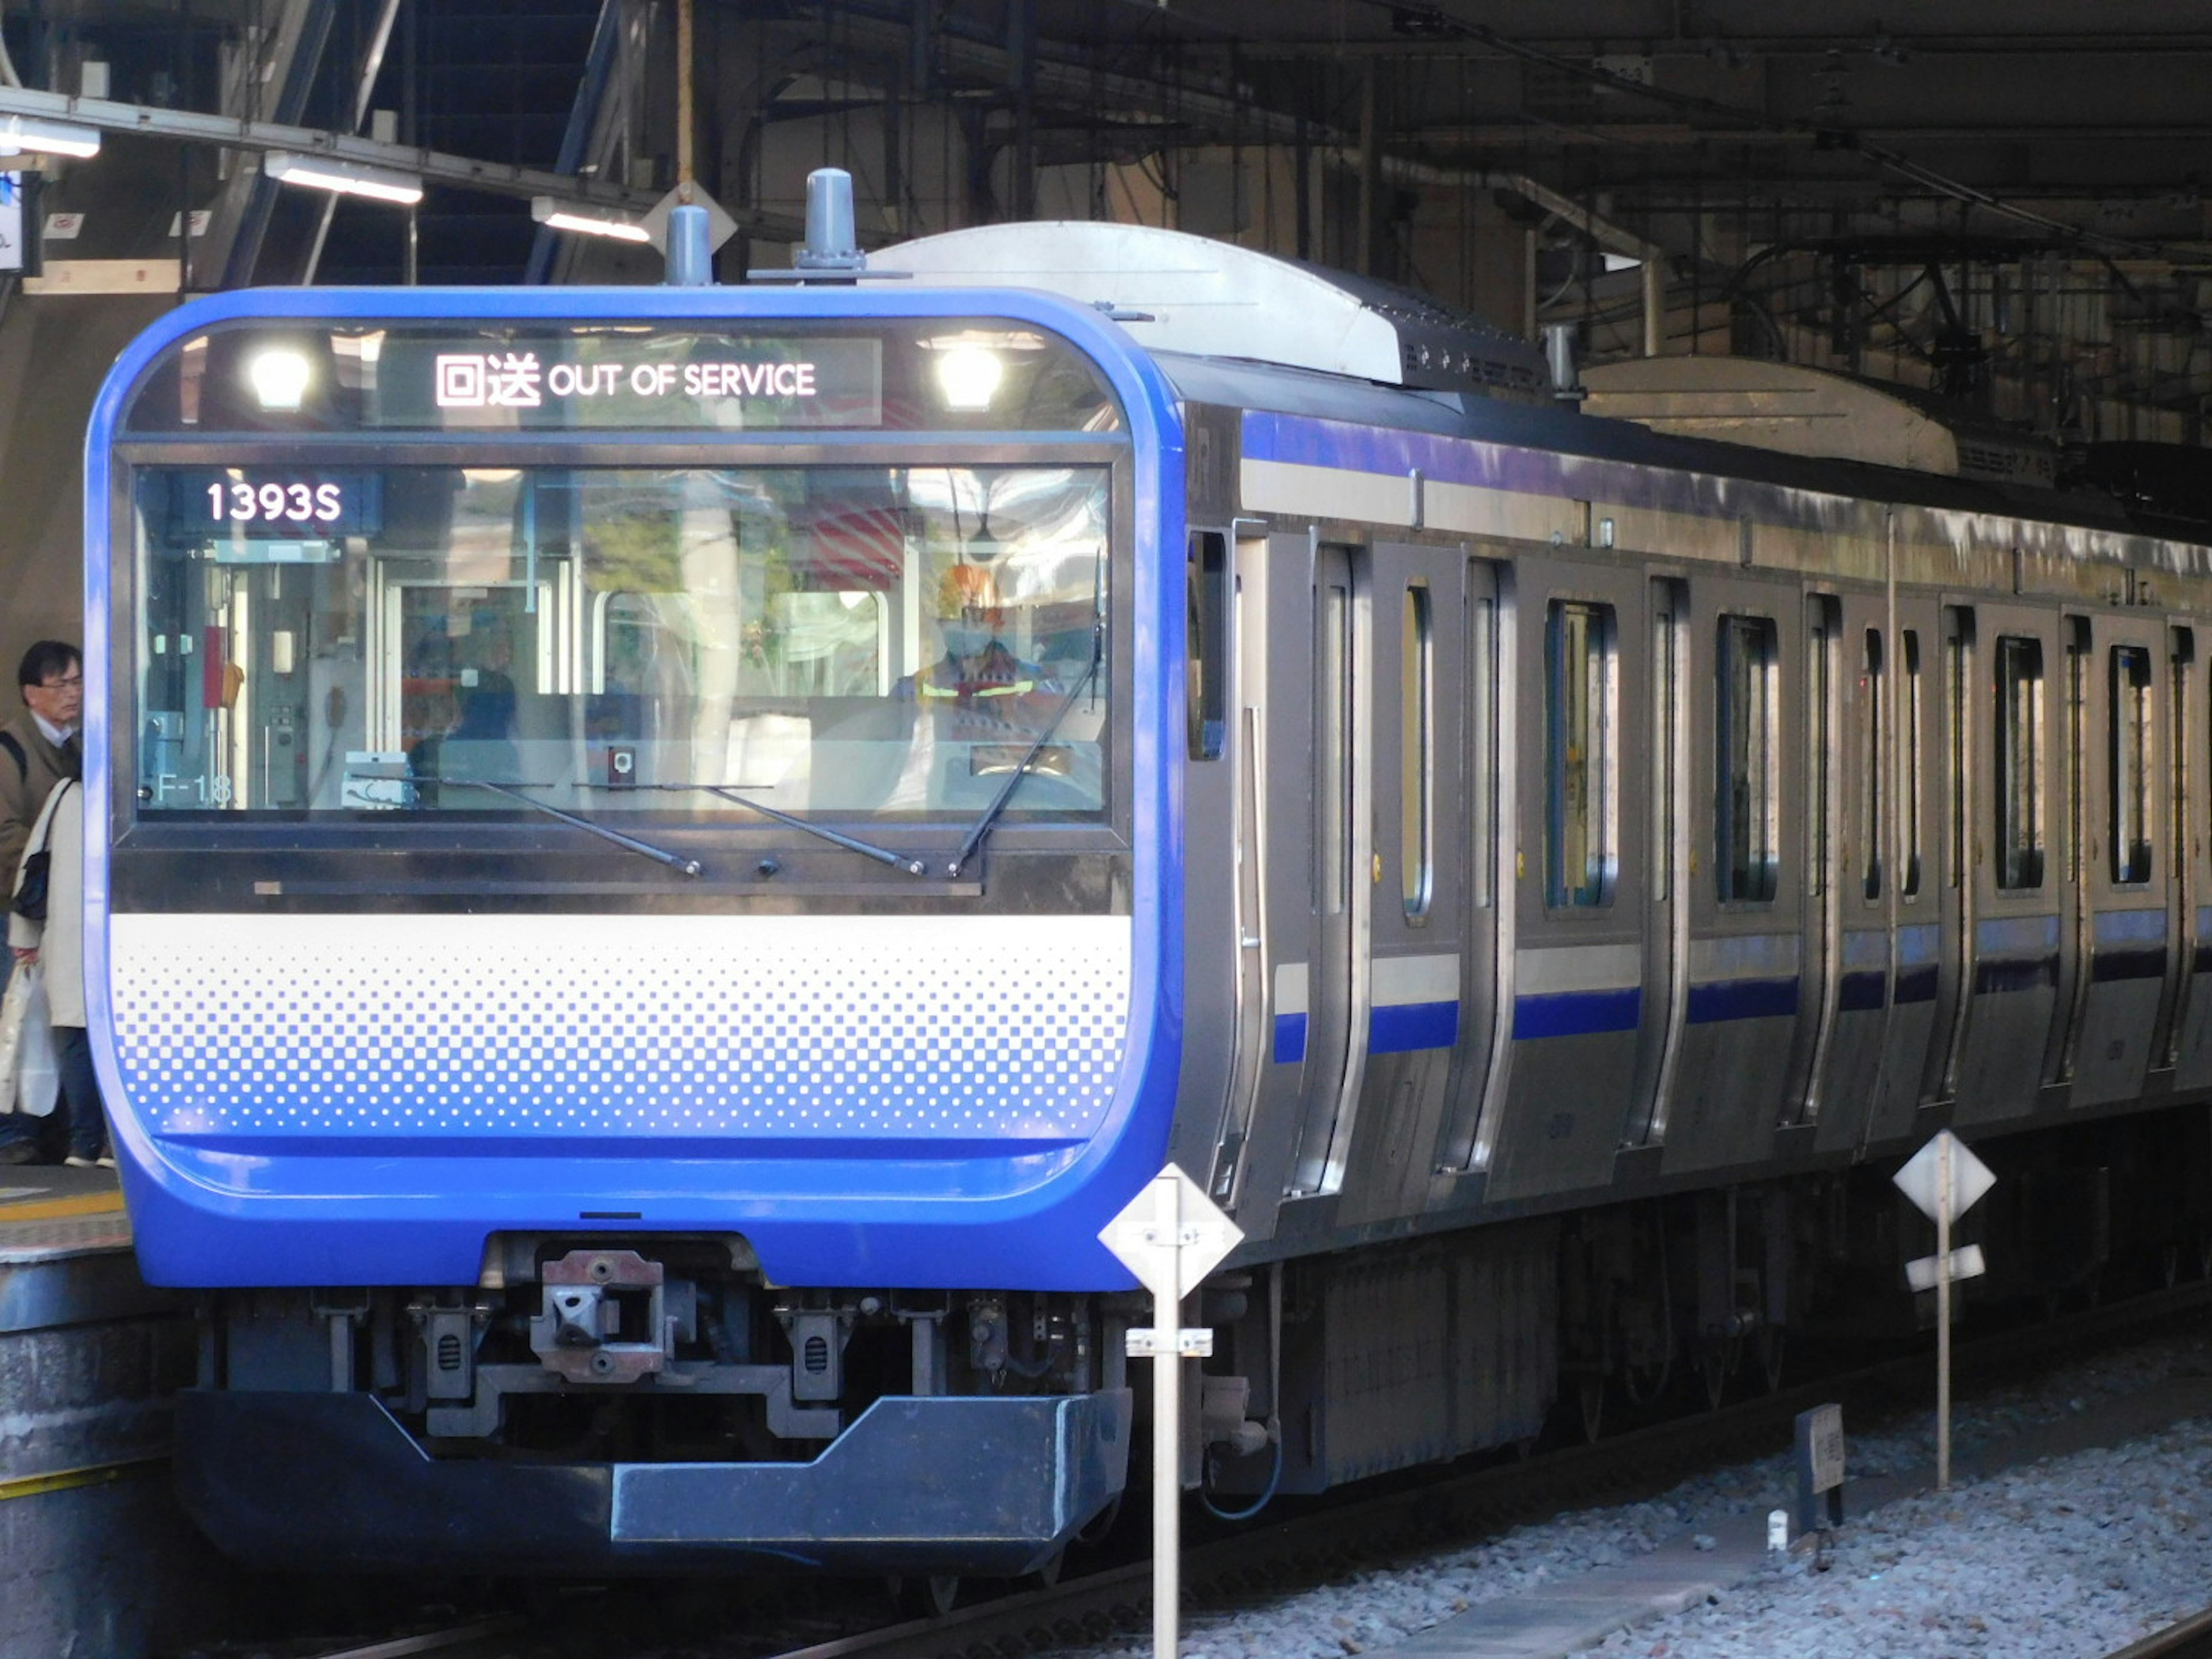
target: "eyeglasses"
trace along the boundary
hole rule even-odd
[[[40,689],[52,690],[81,690],[83,684],[83,676],[80,673],[57,679],[41,681]]]

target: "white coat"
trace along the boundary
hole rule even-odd
[[[83,978],[84,951],[82,786],[71,786],[54,811],[49,834],[50,860],[47,923],[44,926],[9,912],[8,940],[11,948],[37,948],[52,1023],[56,1026],[83,1027],[88,1024]],[[10,893],[21,884],[21,866],[13,874]]]

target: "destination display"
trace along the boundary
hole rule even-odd
[[[148,370],[131,401],[125,429],[133,434],[427,434],[489,438],[566,434],[773,434],[789,432],[1053,431],[1105,434],[1125,429],[1119,403],[1100,367],[1066,341],[1036,325],[990,318],[498,320],[482,317],[436,320],[349,319],[266,319],[219,325],[177,343]]]
[[[491,342],[387,336],[378,355],[369,423],[379,427],[757,429],[873,427],[884,422],[883,342],[872,337],[811,336],[803,337],[624,331]]]

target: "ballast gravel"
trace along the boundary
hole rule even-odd
[[[2212,1419],[2192,1419],[2119,1446],[2016,1466],[1850,1519],[1825,1549],[1772,1555],[1713,1601],[1613,1634],[1591,1652],[1644,1659],[1948,1659],[1986,1654],[2012,1659],[2079,1659],[2103,1654],[2203,1608],[2212,1597]],[[1788,1505],[1796,1475],[1786,1454],[1697,1477],[1655,1500],[1567,1515],[1432,1558],[1360,1573],[1267,1606],[1190,1619],[1181,1647],[1185,1659],[1331,1659],[1379,1652],[1493,1599],[1638,1558],[1676,1538],[1708,1548],[1711,1530]],[[2097,1358],[1954,1407],[1954,1466],[1966,1468],[2030,1428],[2089,1413],[2169,1378],[2212,1373],[2212,1346],[2177,1337]],[[1930,1411],[1877,1425],[1846,1424],[1850,1474],[1856,1480],[1933,1467],[1936,1434]],[[1141,1659],[1150,1638],[1133,1637],[1100,1647],[1066,1650],[1060,1659]]]

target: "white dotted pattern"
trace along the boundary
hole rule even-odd
[[[429,916],[118,915],[110,922],[111,981],[118,1060],[128,1106],[155,1132],[737,1134],[808,1138],[1056,1139],[1091,1134],[1105,1117],[1127,1041],[1133,939],[1129,918]]]

